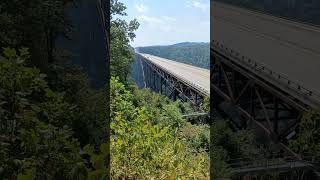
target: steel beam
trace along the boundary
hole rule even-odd
[[[240,118],[230,120],[240,128],[247,128],[248,123],[252,122],[255,124],[268,134],[270,139],[276,143],[279,143],[286,152],[294,153],[287,147],[288,136],[292,131],[297,131],[297,125],[300,120],[300,115],[308,109],[305,105],[278,88],[260,78],[250,71],[237,64],[216,50],[212,49],[211,52],[211,58],[213,66],[211,70],[211,90],[212,90],[211,94],[215,95],[212,100],[215,104],[213,107],[226,117],[232,117],[227,112],[233,111],[236,112],[240,112]],[[222,106],[222,104],[229,104],[229,106]]]
[[[144,78],[149,80],[149,82],[146,82],[146,87],[151,89],[156,92],[158,92],[171,98],[175,101],[179,99],[182,101],[190,102],[194,107],[199,108],[200,108],[206,95],[201,92],[170,73],[153,63],[149,61],[139,54],[138,57],[140,60],[143,67],[142,70],[144,71],[144,75],[148,77]],[[171,92],[169,93],[166,91],[170,90]],[[152,73],[149,72],[151,71]],[[164,90],[163,88],[164,85]]]

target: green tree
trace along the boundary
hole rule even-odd
[[[24,62],[29,56],[27,49],[20,49],[18,54],[14,49],[5,48],[0,59],[0,118],[1,122],[0,131],[0,177],[10,179],[23,176],[32,177],[38,179],[71,179],[77,177],[86,177],[87,171],[84,161],[79,155],[80,147],[78,141],[72,137],[72,132],[68,126],[57,127],[50,123],[56,123],[43,117],[48,113],[42,106],[43,102],[50,103],[55,103],[55,98],[63,95],[53,91],[49,88],[45,79],[45,75],[40,73],[39,69],[24,66]],[[57,109],[58,113],[52,117],[59,117],[61,110]]]
[[[297,139],[291,140],[289,143],[289,147],[294,151],[299,154],[303,156],[308,157],[307,160],[311,161],[318,162],[320,161],[320,113],[316,111],[312,111],[305,114],[302,119],[300,123],[300,131]]]
[[[212,159],[211,160],[211,171],[214,178],[223,178],[232,176],[230,169],[229,163],[241,163],[242,161],[247,162],[253,161],[258,158],[262,159],[263,158],[257,145],[257,142],[255,142],[254,135],[253,133],[247,130],[240,130],[234,133],[231,128],[229,128],[227,123],[223,121],[217,121],[212,124],[210,128],[210,137],[212,140],[210,146],[210,151]]]
[[[126,9],[125,5],[117,0],[111,0],[111,15],[110,40],[111,44],[110,55],[110,72],[112,76],[116,76],[120,77],[121,82],[126,82],[131,69],[131,65],[134,61],[134,52],[133,48],[129,44],[135,37],[134,31],[138,29],[139,25],[138,21],[135,19],[128,22],[124,20],[119,18],[119,16],[125,16],[127,15],[125,11]]]
[[[25,46],[30,48],[30,51],[33,58],[31,59],[32,64],[42,69],[46,69],[49,63],[53,62],[56,48],[55,41],[58,36],[63,36],[68,37],[72,27],[69,24],[65,15],[65,8],[68,3],[73,2],[73,0],[12,0],[2,0],[0,3],[0,47],[14,47],[16,48]]]

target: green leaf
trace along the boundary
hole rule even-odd
[[[8,58],[10,60],[16,58],[17,56],[16,50],[9,48],[3,48],[3,53],[7,59]]]
[[[104,154],[109,153],[109,147],[107,143],[103,143],[100,145],[100,149],[101,153],[106,153]]]
[[[90,145],[86,145],[83,149],[85,153],[91,156],[94,155],[94,147]]]
[[[24,173],[22,173],[18,174],[17,179],[18,180],[33,180],[34,179],[32,173],[32,171],[30,170],[28,170]]]
[[[20,57],[25,58],[23,59],[28,59],[30,57],[29,50],[28,48],[21,48],[20,50],[19,48]]]

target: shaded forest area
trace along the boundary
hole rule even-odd
[[[246,1],[240,0],[215,0],[222,2],[227,3],[238,6],[260,11],[269,13],[275,16],[278,16],[312,24],[320,25],[320,1],[316,0],[244,0]]]
[[[72,46],[72,43],[79,43],[78,38],[85,36],[82,32],[79,37],[72,36],[81,32],[81,24],[72,25],[72,18],[65,13],[71,7],[81,7],[84,3],[94,8],[92,12],[89,7],[83,11],[89,15],[96,10],[98,1],[56,0],[23,0],[19,1],[3,0],[0,4],[0,130],[0,179],[100,179],[108,176],[109,150],[106,127],[106,85],[105,63],[107,59],[104,38],[104,34],[97,34],[103,30],[95,28],[97,35],[101,35],[102,49],[99,56],[84,56],[94,52],[89,49],[83,53],[66,48]],[[70,40],[70,45],[56,42],[62,38]],[[93,153],[100,150],[104,152],[103,156],[97,156]],[[81,56],[82,63],[75,60],[73,56]],[[87,35],[84,40],[90,44]],[[89,69],[96,69],[96,75]],[[95,19],[97,24],[102,19]],[[58,45],[66,45],[65,49]],[[94,64],[95,68],[88,66]]]
[[[166,179],[174,177],[208,177],[209,161],[208,151],[209,137],[209,125],[197,124],[192,124],[182,119],[182,114],[190,111],[190,107],[186,104],[179,102],[173,102],[166,98],[146,90],[141,90],[130,84],[127,80],[135,53],[128,43],[135,37],[134,32],[140,24],[135,20],[128,22],[118,18],[111,18],[110,27],[111,34],[110,73],[113,77],[109,84],[104,84],[102,88],[100,78],[96,78],[101,72],[94,74],[94,70],[104,66],[101,62],[108,61],[100,56],[92,56],[92,49],[82,50],[84,45],[98,38],[93,36],[82,36],[86,29],[82,29],[80,24],[73,25],[64,11],[72,5],[79,7],[84,1],[50,0],[46,1],[34,0],[13,1],[5,0],[0,2],[0,21],[1,25],[0,34],[0,43],[1,47],[0,58],[0,179],[57,179],[61,180],[104,179],[113,179],[146,178]],[[121,2],[111,0],[111,16],[124,16],[126,8]],[[79,46],[70,49],[69,43],[77,43],[76,35],[80,32],[81,41]],[[105,86],[110,88],[111,101],[107,103],[106,91]],[[108,131],[107,120],[110,120],[110,140],[108,142]],[[110,119],[107,119],[106,106],[110,107]],[[70,39],[68,43],[60,41],[60,38]],[[87,8],[78,11],[88,12]],[[198,131],[189,132],[194,129]]]
[[[172,45],[166,46],[156,46],[140,47],[136,48],[138,52],[143,53],[149,54],[165,58],[179,62],[184,63],[203,68],[209,69],[210,67],[210,44],[208,43],[203,43],[183,42],[185,43],[180,43]]]

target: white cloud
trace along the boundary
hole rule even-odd
[[[150,9],[148,7],[143,4],[138,5],[134,6],[136,7],[137,11],[143,13],[148,11]]]
[[[203,3],[202,1],[198,0],[194,0],[190,1],[187,1],[186,7],[190,7],[188,8],[192,7],[198,9],[199,9],[204,12],[208,12],[210,8],[210,4],[208,3]]]
[[[142,16],[137,17],[138,21],[143,24],[148,26],[150,28],[163,31],[165,32],[169,32],[173,30],[174,28],[174,23],[176,20],[175,18],[166,16],[158,17],[153,17],[144,15],[140,15]]]
[[[140,21],[143,21],[149,23],[162,23],[164,22],[160,19],[155,17],[145,16],[147,15],[142,15],[138,17],[139,22]]]
[[[177,20],[175,18],[167,16],[162,16],[163,19],[167,21],[175,22]]]

